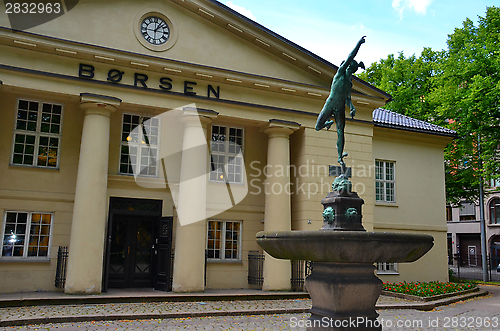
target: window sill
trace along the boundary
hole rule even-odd
[[[387,202],[377,201],[376,203],[375,201],[375,206],[394,207],[398,207],[398,204],[395,202]]]
[[[400,273],[399,272],[391,271],[377,271],[377,275],[400,275]]]
[[[0,263],[50,263],[50,258],[15,258],[5,257],[1,257],[0,259]]]
[[[500,227],[500,224],[488,224],[489,227]]]
[[[208,182],[211,184],[221,184],[228,185],[226,184],[233,185],[245,185],[245,183],[243,182],[239,183],[241,182],[228,182],[222,181],[210,180],[210,178]]]
[[[211,259],[207,259],[207,263],[215,263],[232,264],[239,264],[243,262],[242,260],[227,260]]]
[[[59,167],[60,166],[54,167],[46,167],[31,165],[25,165],[9,163],[10,168],[11,167],[29,169],[38,169],[55,170],[60,170]]]

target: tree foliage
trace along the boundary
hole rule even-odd
[[[394,100],[386,105],[387,109],[412,117],[447,127],[456,131],[458,136],[445,150],[447,200],[454,203],[462,199],[477,200],[480,175],[486,180],[499,177],[500,161],[499,157],[500,143],[500,7],[487,7],[485,17],[479,17],[477,27],[471,19],[466,19],[461,27],[448,36],[446,50],[437,52],[425,47],[419,58],[414,55],[407,58],[401,52],[396,59],[392,54],[378,63],[374,63],[361,74],[361,78],[392,95]],[[479,167],[479,145],[484,166]]]

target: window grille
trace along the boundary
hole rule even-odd
[[[243,183],[243,157],[242,153],[243,145],[243,128],[227,127],[214,125],[212,128],[211,153],[211,164],[210,179],[211,181],[228,183]]]
[[[386,273],[387,274],[391,274],[398,273],[397,268],[397,263],[377,263],[377,274],[382,274]]]
[[[376,184],[375,182],[376,192],[376,201],[381,202],[395,202],[395,162],[385,161],[381,161],[377,160],[375,163],[375,176]]]
[[[225,221],[207,220],[207,260],[241,260],[241,221]]]
[[[62,123],[63,107],[59,104],[55,104],[39,101],[20,99],[18,102],[14,132],[13,149],[11,159],[11,164],[16,165],[31,166],[47,168],[57,168],[59,165],[59,156],[62,128]]]
[[[3,231],[3,243],[1,251],[2,258],[48,258],[50,254],[51,230],[53,213],[28,212],[14,211],[7,211],[5,215]]]
[[[153,177],[158,177],[158,170],[157,163],[159,158],[158,154],[159,150],[160,126],[160,118],[124,113],[122,120],[122,130],[120,152],[119,173],[123,174]]]

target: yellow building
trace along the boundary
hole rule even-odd
[[[212,0],[95,1],[81,0],[74,8],[52,20],[24,31],[12,31],[7,15],[0,13],[0,124],[0,213],[3,217],[0,265],[0,292],[54,290],[58,247],[69,246],[65,293],[98,293],[109,287],[153,287],[167,290],[173,276],[173,291],[201,291],[205,288],[248,288],[248,253],[259,249],[254,236],[260,230],[317,230],[322,226],[322,200],[331,188],[330,165],[336,165],[335,130],[315,132],[315,121],[325,101],[336,66]],[[428,233],[435,237],[435,247],[417,263],[399,266],[380,264],[379,273],[385,281],[447,280],[443,149],[454,133],[380,109],[391,97],[356,77],[353,81],[352,100],[357,109],[356,119],[346,122],[346,164],[351,168],[353,187],[364,200],[363,223],[367,230]],[[291,263],[265,257],[263,290],[283,290],[290,289]]]

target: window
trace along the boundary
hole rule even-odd
[[[376,202],[395,202],[395,162],[385,161],[375,161],[376,197]]]
[[[465,201],[459,204],[459,215],[460,221],[475,221],[476,219],[476,207],[474,203]]]
[[[241,242],[241,221],[227,221],[207,220],[207,258],[214,260],[241,260],[241,248],[240,250]]]
[[[212,128],[211,155],[211,163],[210,180],[212,181],[228,183],[243,183],[243,157],[242,153],[243,143],[243,129],[239,128],[219,126],[214,125]]]
[[[397,263],[377,263],[377,274],[398,274],[397,267]]]
[[[157,164],[159,147],[159,132],[160,122],[159,118],[124,113],[122,123],[122,131],[120,151],[119,174],[136,175],[154,177],[158,176]]]
[[[490,223],[493,224],[500,224],[500,199],[498,198],[494,198],[490,203]]]
[[[52,213],[31,212],[11,211],[7,211],[5,215],[3,231],[3,241],[1,257],[25,258],[48,257],[50,248],[50,236],[52,224]]]
[[[62,127],[62,115],[63,109],[62,105],[30,100],[24,100],[20,99],[18,102],[14,132],[13,147],[11,162],[12,165],[17,165],[32,166],[48,168],[57,168],[59,161],[59,155]]]
[[[491,179],[490,186],[493,187],[500,187],[500,178],[496,179]]]
[[[448,205],[447,207],[446,205],[446,216],[447,222],[451,222],[453,221],[452,212],[452,207]]]

